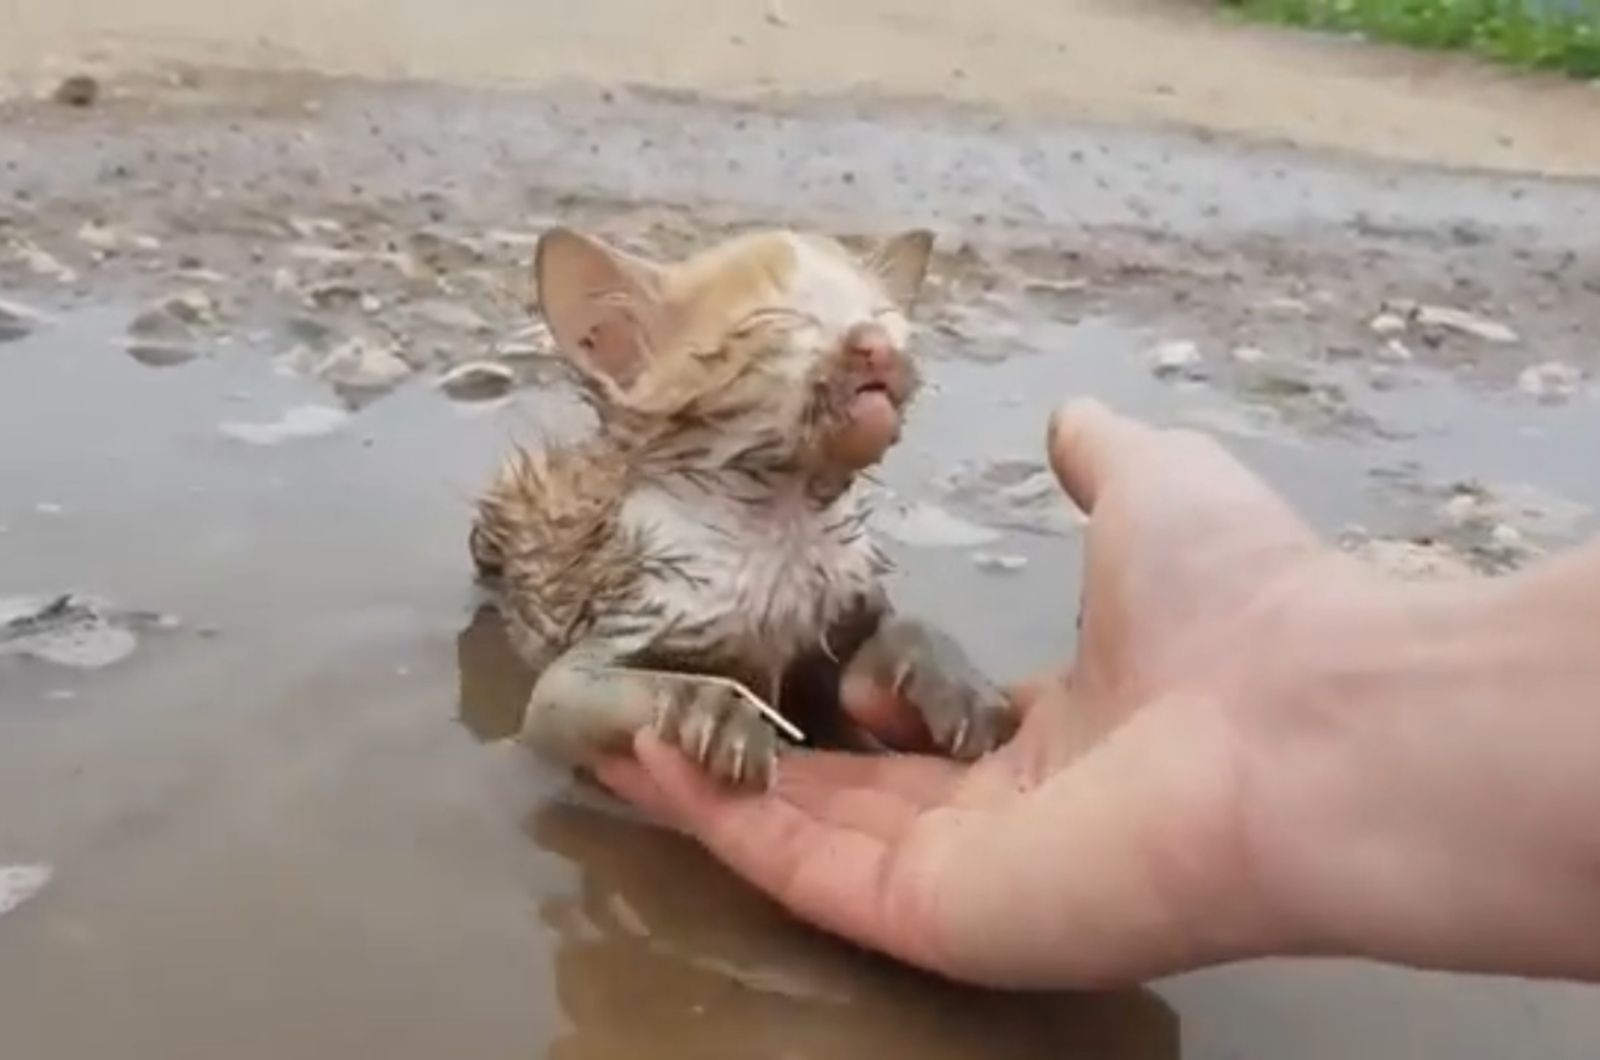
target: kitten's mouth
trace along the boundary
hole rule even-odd
[[[900,404],[888,384],[882,381],[868,381],[856,387],[844,410],[843,422],[831,440],[830,448],[835,459],[853,470],[860,470],[878,462],[884,454],[899,438],[902,418]]]

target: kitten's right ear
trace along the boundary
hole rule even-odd
[[[549,229],[540,239],[535,253],[534,276],[539,304],[559,350],[616,399],[632,387],[652,359],[652,337],[658,332],[662,307],[660,267],[567,228]]]

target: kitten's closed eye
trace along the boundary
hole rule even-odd
[[[819,322],[809,315],[789,307],[765,307],[746,314],[730,331],[730,336],[737,338],[744,338],[763,328],[772,327],[816,326]]]

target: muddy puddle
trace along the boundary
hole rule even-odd
[[[469,583],[464,544],[470,494],[510,438],[584,426],[564,394],[527,386],[496,402],[452,402],[424,374],[357,408],[247,348],[157,368],[128,355],[119,340],[139,304],[90,300],[0,352],[0,597],[82,593],[177,619],[137,633],[136,649],[111,665],[85,669],[24,655],[0,658],[0,865],[17,866],[0,930],[0,1054],[27,1060],[189,1057],[768,1057],[1591,1056],[1600,1028],[1593,992],[1581,988],[1417,975],[1339,962],[1250,964],[1108,995],[1009,999],[945,987],[795,927],[681,841],[653,832],[500,743],[528,686]],[[1159,377],[1149,360],[1162,335],[1096,317],[1071,325],[1017,309],[1009,357],[984,362],[937,336],[928,345],[931,387],[882,482],[900,600],[948,625],[998,675],[1022,675],[1070,648],[1078,540],[1070,518],[1036,488],[1044,416],[1062,396],[1090,391],[1131,412],[1217,429],[1332,533],[1359,523],[1373,533],[1434,533],[1461,480],[1516,484],[1568,502],[1560,522],[1519,531],[1555,543],[1589,531],[1600,491],[1584,456],[1600,446],[1600,415],[1588,396],[1557,407],[1477,391],[1420,366],[1375,390],[1366,365],[1297,366],[1300,388],[1250,382],[1260,365],[1216,364],[1210,382]]]

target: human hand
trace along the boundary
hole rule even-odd
[[[995,986],[1047,988],[1109,986],[1292,945],[1294,928],[1266,892],[1243,818],[1256,755],[1254,705],[1272,698],[1274,647],[1296,602],[1339,589],[1349,570],[1279,499],[1211,440],[1191,433],[1155,430],[1081,402],[1053,418],[1049,442],[1052,464],[1065,490],[1089,515],[1079,654],[1070,668],[1014,691],[1024,720],[1014,741],[971,766],[922,755],[870,756],[799,752],[783,759],[774,791],[746,799],[718,792],[675,752],[647,732],[636,740],[637,758],[605,763],[599,776],[613,791],[698,837],[717,857],[806,920],[861,944],[954,978]],[[874,731],[905,734],[909,710],[891,690],[846,683],[846,709]]]

